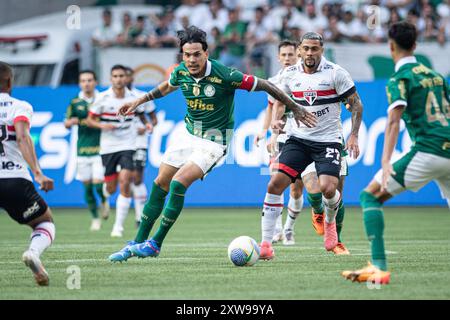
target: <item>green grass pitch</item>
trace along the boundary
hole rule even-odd
[[[53,209],[57,230],[55,243],[44,254],[42,259],[50,276],[50,287],[38,288],[30,272],[21,261],[21,254],[27,248],[30,231],[28,227],[18,225],[2,212],[0,217],[0,299],[244,299],[450,299],[450,214],[447,208],[386,208],[385,213],[385,237],[390,271],[392,271],[391,284],[377,288],[344,280],[340,275],[341,270],[361,267],[368,261],[370,254],[365,235],[360,208],[347,208],[343,234],[344,242],[352,252],[351,256],[334,256],[323,249],[322,238],[316,235],[312,229],[309,208],[304,209],[296,225],[296,245],[291,247],[275,245],[276,257],[273,261],[260,261],[252,267],[235,267],[228,261],[227,246],[232,239],[241,235],[248,235],[260,241],[260,209],[185,209],[169,234],[158,258],[132,259],[125,263],[113,264],[107,260],[108,255],[122,247],[125,240],[134,238],[135,230],[131,211],[128,217],[124,240],[109,238],[114,216],[107,221],[99,233],[89,232],[90,219],[87,210],[75,210]],[[67,284],[71,265],[80,267],[80,289],[68,289]]]

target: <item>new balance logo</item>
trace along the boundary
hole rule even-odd
[[[38,203],[36,201],[32,206],[27,209],[23,214],[23,218],[25,219],[29,217],[38,211],[40,207]]]

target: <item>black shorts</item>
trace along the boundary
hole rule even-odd
[[[149,150],[141,148],[143,149],[138,149],[134,152],[133,159],[134,170],[142,172],[144,169],[146,165],[147,159],[147,153],[148,151]]]
[[[286,142],[282,149],[275,167],[279,171],[284,173],[290,177],[293,182],[297,179],[310,163],[315,162],[317,176],[324,175],[336,176],[339,180],[340,174],[341,159],[340,155],[342,147],[342,143],[326,143],[316,142],[295,137],[290,137]]]
[[[121,151],[113,153],[101,155],[103,165],[105,169],[104,175],[105,177],[105,183],[112,180],[117,179],[119,171],[125,169],[130,170],[130,171],[134,170],[133,162],[133,158],[134,150],[127,150],[125,151]]]
[[[0,208],[4,208],[12,219],[16,221],[20,224],[25,224],[43,215],[47,211],[48,205],[37,192],[33,183],[27,179],[21,178],[7,178],[5,179],[0,179]]]

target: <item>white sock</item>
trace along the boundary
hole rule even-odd
[[[282,210],[278,218],[277,219],[274,232],[274,237],[277,234],[281,233],[283,229],[283,225],[282,220],[283,211]],[[281,202],[283,205],[284,207],[284,194],[281,194]]]
[[[43,253],[45,249],[49,247],[55,238],[55,225],[51,222],[43,222],[35,227],[31,235],[31,242],[28,250],[35,252],[39,257]]]
[[[116,206],[116,217],[114,225],[113,230],[122,231],[123,231],[123,225],[129,210],[131,203],[132,199],[126,197],[121,194],[120,194],[117,199]]]
[[[144,183],[140,183],[142,184],[136,185],[132,184],[132,189],[134,201],[135,211],[135,220],[140,222],[143,211],[143,209],[147,199],[147,190]]]
[[[271,243],[273,237],[276,221],[280,215],[283,208],[282,197],[281,195],[277,195],[266,193],[262,215],[262,219],[261,223],[262,229],[262,241],[266,241]]]
[[[339,206],[341,196],[339,191],[337,189],[335,195],[330,199],[326,199],[323,195],[322,198],[325,208],[325,221],[328,223],[333,223],[335,220]]]
[[[106,183],[103,183],[102,189],[104,197],[107,198],[108,198],[112,195],[107,191],[107,187]]]
[[[290,197],[288,205],[288,212],[286,220],[284,227],[284,230],[293,230],[294,228],[295,222],[303,207],[304,199],[303,195],[301,195],[301,197],[297,199],[296,199],[291,196]]]
[[[273,234],[274,236],[279,233],[281,233],[283,229],[282,218],[282,212],[280,212],[280,214],[277,219],[276,222],[275,228],[274,230],[274,234]]]

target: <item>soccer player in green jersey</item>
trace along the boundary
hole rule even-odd
[[[167,148],[152,188],[149,199],[145,206],[140,226],[136,238],[121,250],[108,257],[112,261],[124,261],[133,256],[145,257],[158,256],[164,239],[183,208],[185,194],[189,186],[197,180],[202,178],[224,157],[234,124],[234,94],[236,89],[243,89],[249,91],[265,91],[285,104],[294,114],[295,119],[310,127],[315,125],[317,119],[304,108],[293,101],[276,86],[267,81],[225,66],[214,60],[209,60],[205,32],[191,25],[188,29],[178,32],[180,50],[183,55],[183,62],[173,71],[169,80],[162,83],[142,97],[132,102],[124,104],[119,111],[120,115],[126,115],[133,112],[138,106],[148,101],[160,98],[180,88],[186,100],[187,112],[185,117],[186,129],[183,136]],[[158,229],[151,239],[147,240],[154,223],[162,212],[162,219]],[[169,194],[168,203],[164,206],[165,198]]]
[[[414,25],[408,22],[400,22],[392,25],[389,30],[389,42],[392,57],[395,63],[395,72],[388,82],[387,87],[387,93],[389,105],[382,160],[382,168],[366,188],[360,195],[361,206],[363,210],[365,229],[371,244],[372,258],[368,266],[359,270],[342,272],[344,277],[353,281],[386,284],[390,282],[390,273],[387,269],[383,235],[384,229],[384,222],[382,206],[385,201],[406,190],[417,191],[431,181],[436,181],[444,197],[449,201],[450,197],[450,126],[449,87],[446,79],[433,70],[419,63],[413,55],[416,45],[417,31]],[[413,142],[411,150],[399,159],[392,163],[392,155],[397,142],[401,118],[405,121],[407,130]]]
[[[66,128],[70,128],[75,125],[78,125],[77,153],[77,180],[80,180],[84,186],[84,196],[92,217],[92,221],[90,231],[98,231],[101,227],[101,221],[98,214],[97,205],[94,189],[101,200],[102,206],[102,217],[107,220],[109,213],[109,205],[108,201],[103,194],[103,188],[104,172],[101,158],[99,154],[100,130],[88,127],[86,123],[90,106],[93,102],[97,93],[95,89],[97,84],[96,75],[92,70],[84,70],[79,73],[79,86],[81,90],[77,97],[72,99],[67,109],[66,116],[64,123]]]

